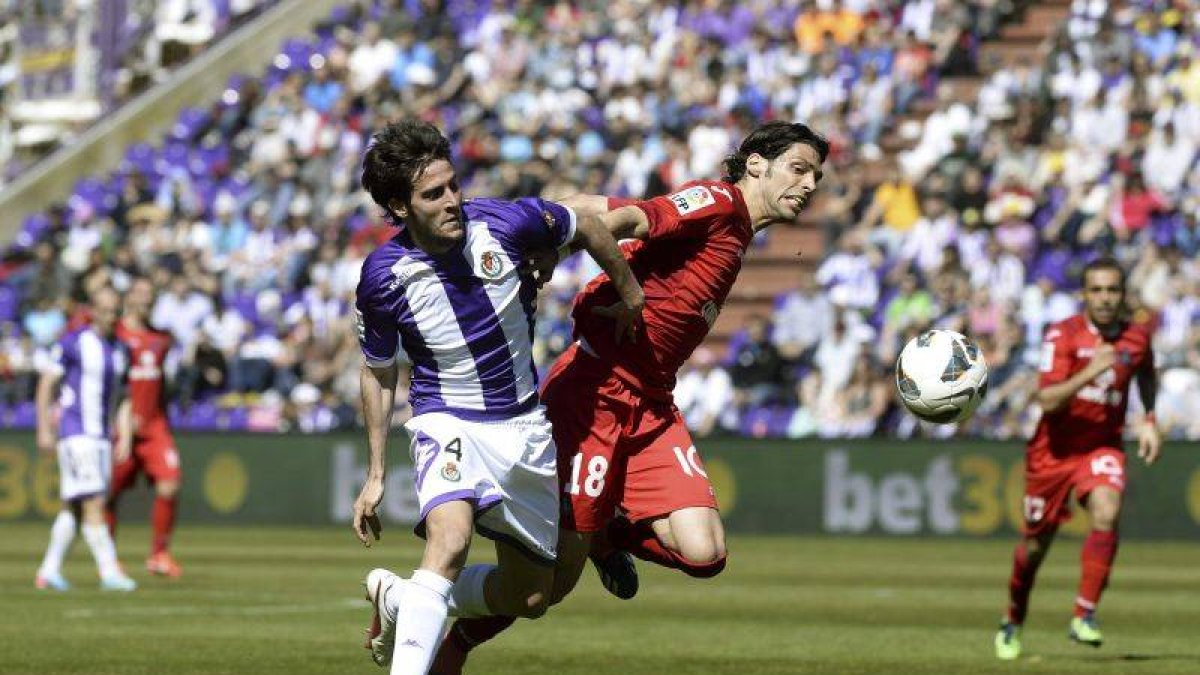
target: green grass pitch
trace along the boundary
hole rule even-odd
[[[539,622],[523,622],[474,654],[467,673],[583,675],[950,673],[1200,673],[1200,543],[1125,542],[1101,615],[1107,642],[1100,650],[1070,644],[1065,636],[1077,575],[1078,541],[1061,541],[1043,569],[1024,637],[1027,655],[1015,664],[994,661],[991,641],[1004,601],[1011,541],[733,537],[729,569],[715,580],[697,581],[641,563],[642,591],[634,601],[621,602],[606,595],[589,569],[577,593]],[[220,674],[379,673],[360,643],[369,612],[358,584],[370,567],[387,566],[407,575],[419,553],[415,539],[400,526],[385,529],[383,542],[365,551],[347,529],[181,527],[176,548],[186,574],[179,582],[148,578],[140,568],[149,536],[145,527],[125,527],[119,542],[123,562],[143,586],[130,595],[100,594],[87,548],[78,540],[65,571],[77,588],[66,595],[35,591],[31,582],[47,536],[48,524],[5,524],[0,537],[0,674]],[[491,547],[480,539],[474,559],[485,558]]]

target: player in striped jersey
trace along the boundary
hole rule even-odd
[[[137,585],[120,569],[113,541],[105,524],[104,507],[112,471],[113,449],[110,439],[114,417],[119,416],[122,430],[127,431],[130,425],[128,402],[122,400],[128,362],[126,351],[114,334],[120,297],[113,288],[105,287],[94,294],[92,305],[92,323],[63,336],[53,350],[50,364],[43,372],[37,388],[37,446],[44,452],[57,451],[63,505],[52,526],[49,545],[36,577],[38,589],[68,590],[70,586],[61,573],[62,561],[74,538],[77,525],[82,520],[81,530],[97,564],[102,590],[132,591]],[[118,461],[129,454],[129,434],[124,433],[116,451]],[[53,400],[56,387],[61,416],[55,433]]]
[[[536,282],[520,270],[530,251],[578,244],[587,249],[614,281],[616,301],[595,311],[613,320],[617,336],[632,336],[644,302],[643,293],[606,226],[594,215],[579,222],[570,208],[538,199],[463,201],[445,137],[426,122],[405,121],[389,125],[376,136],[364,159],[363,186],[403,230],[366,257],[357,294],[359,337],[365,360],[361,381],[370,455],[367,480],[354,506],[353,529],[364,544],[381,529],[375,512],[383,496],[386,439],[398,384],[406,378],[414,415],[408,423],[420,516],[415,532],[427,539],[422,562],[409,580],[379,568],[367,576],[367,592],[376,613],[367,646],[378,665],[391,664],[391,673],[427,673],[447,615],[540,617],[547,606],[556,556],[559,504],[554,441],[540,402],[532,345]],[[498,564],[465,566],[472,530],[495,540]]]

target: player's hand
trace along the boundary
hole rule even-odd
[[[1116,364],[1117,354],[1115,347],[1110,343],[1105,342],[1098,345],[1095,349],[1089,367],[1093,373],[1093,377],[1102,373],[1110,369]]]
[[[625,337],[629,338],[630,342],[636,342],[642,319],[642,311],[644,307],[644,295],[635,299],[622,301],[608,306],[601,306],[593,308],[592,313],[614,319],[616,344],[620,344]]]
[[[368,535],[368,528],[375,541],[379,541],[382,525],[376,511],[383,498],[384,486],[382,478],[368,478],[353,505],[353,512],[352,527],[356,536],[364,546],[370,547],[371,541]]]
[[[552,279],[554,271],[559,261],[558,251],[554,249],[537,249],[527,252],[519,269],[519,274],[532,278],[536,283],[538,288],[542,287]]]
[[[1155,421],[1148,419],[1142,423],[1138,433],[1138,447],[1137,456],[1147,465],[1153,464],[1158,458],[1161,452],[1162,438],[1159,430]]]
[[[55,450],[56,440],[54,432],[48,429],[39,429],[36,436],[36,444],[39,451],[52,454]]]

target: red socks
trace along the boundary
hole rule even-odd
[[[1040,565],[1040,560],[1035,563],[1029,559],[1025,543],[1023,539],[1014,550],[1012,571],[1009,582],[1009,588],[1010,600],[1008,608],[1007,620],[1011,623],[1018,624],[1023,624],[1028,610],[1029,599],[1033,586],[1037,570]]]
[[[464,653],[469,651],[476,646],[491,639],[509,627],[516,621],[516,617],[504,616],[488,616],[484,617],[459,619],[453,624],[446,639]]]
[[[680,570],[694,578],[710,578],[719,574],[726,567],[726,558],[723,556],[717,560],[705,563],[696,563],[665,547],[659,541],[648,523],[632,523],[623,517],[613,519],[608,526],[606,533],[608,540],[614,548],[630,552],[638,558],[670,568]]]
[[[177,496],[168,498],[156,496],[152,506],[151,521],[153,534],[152,545],[152,554],[157,554],[166,551],[169,545],[175,522],[177,507]]]
[[[1117,551],[1119,538],[1116,531],[1100,531],[1092,530],[1084,541],[1081,556],[1082,573],[1075,605],[1075,616],[1082,617],[1095,610],[1103,591],[1107,585],[1114,558]]]

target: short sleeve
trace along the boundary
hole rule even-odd
[[[512,223],[522,248],[558,248],[572,241],[576,234],[577,220],[575,212],[568,207],[538,198],[522,198],[513,202],[517,207],[517,222]]]
[[[398,323],[394,315],[380,307],[379,290],[373,276],[369,274],[368,266],[364,263],[363,274],[356,292],[355,315],[357,337],[367,366],[374,368],[385,368],[398,361],[409,363],[408,355],[401,349]]]
[[[704,185],[694,185],[669,195],[662,196],[636,203],[646,213],[649,223],[649,240],[676,238],[695,238],[705,236],[715,218],[735,214],[730,188]]]
[[[1073,359],[1065,331],[1061,327],[1051,326],[1044,335],[1039,358],[1039,388],[1051,386],[1065,381],[1070,376]]]
[[[43,371],[60,377],[64,375],[70,362],[75,358],[75,346],[77,342],[72,334],[66,334],[48,349],[43,366]]]

